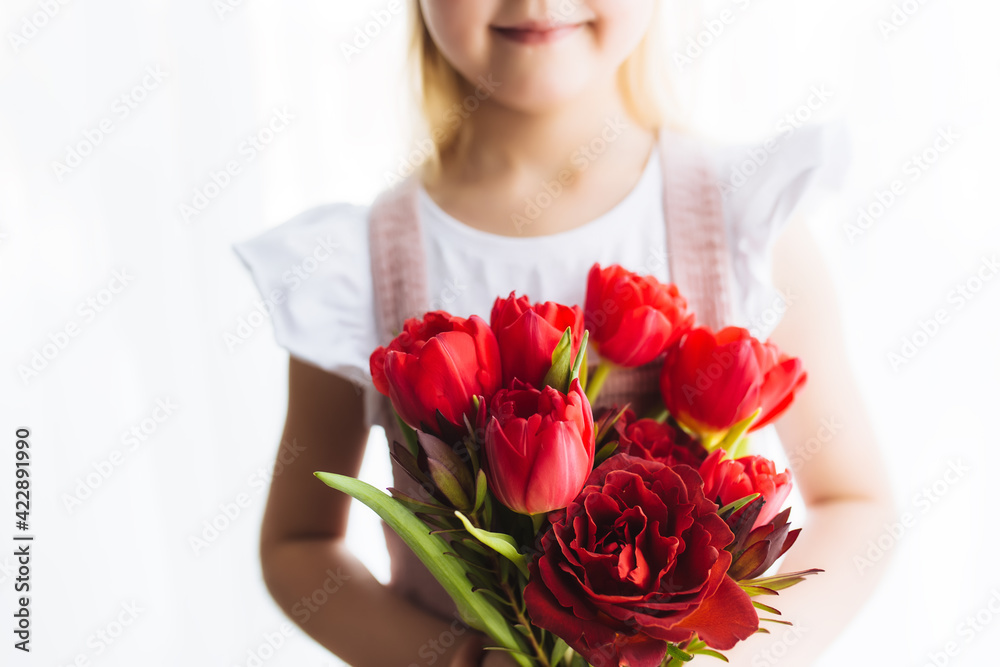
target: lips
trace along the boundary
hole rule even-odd
[[[500,36],[511,41],[522,44],[546,44],[555,42],[576,32],[582,27],[583,23],[569,24],[558,24],[543,22],[529,22],[511,26],[491,26],[492,30]]]

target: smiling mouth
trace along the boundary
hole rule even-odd
[[[553,43],[576,32],[583,27],[583,23],[569,24],[537,23],[526,23],[513,26],[502,27],[498,26],[491,26],[491,30],[500,36],[515,43],[536,45]]]

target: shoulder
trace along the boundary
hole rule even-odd
[[[350,254],[367,246],[367,222],[369,207],[346,203],[329,203],[304,210],[282,222],[263,231],[251,238],[234,244],[235,251],[243,258],[249,254],[263,253],[272,257],[277,255],[294,256],[329,253]]]
[[[723,201],[723,206],[734,229],[751,230],[756,227],[775,229],[787,222],[800,203],[815,192],[839,188],[851,160],[850,135],[842,121],[797,127],[779,126],[779,132],[762,141],[736,144],[706,143],[706,156],[713,169]]]
[[[233,249],[255,278],[269,279],[268,287],[279,288],[286,293],[298,289],[315,274],[361,281],[365,274],[358,270],[366,266],[368,242],[367,225],[368,207],[344,203],[332,203],[304,210],[281,223],[233,245]]]
[[[338,373],[360,382],[368,380],[368,358],[376,339],[368,242],[368,216],[370,207],[344,203],[331,203],[307,209],[245,240],[233,244],[232,249],[250,273],[262,303],[269,315],[277,342],[295,356],[325,370]]]
[[[797,127],[781,126],[775,134],[762,141],[736,144],[705,143],[705,155],[719,188],[733,263],[735,287],[741,311],[742,324],[761,337],[767,337],[780,319],[789,298],[788,286],[774,284],[772,276],[772,255],[777,241],[793,219],[806,211],[822,196],[838,190],[844,181],[851,159],[850,135],[842,121]]]

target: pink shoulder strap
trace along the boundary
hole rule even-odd
[[[419,184],[414,174],[395,187],[383,193],[373,204],[369,219],[369,237],[376,323],[380,344],[386,344],[402,330],[403,322],[410,317],[420,316],[427,310],[428,296],[426,261],[417,206],[417,191]]]
[[[733,319],[731,292],[733,283],[730,251],[728,247],[721,195],[715,175],[702,146],[694,137],[663,130],[660,141],[660,154],[664,180],[663,191],[670,279],[687,298],[691,309],[696,313],[696,323],[717,329],[731,324]]]

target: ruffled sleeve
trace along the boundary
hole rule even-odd
[[[351,380],[363,387],[370,385],[369,356],[377,345],[367,232],[367,208],[346,204],[332,204],[308,210],[250,239],[234,244],[232,248],[249,271],[262,299],[271,306],[271,321],[277,343],[298,358]]]
[[[793,214],[812,205],[814,198],[840,188],[851,158],[849,133],[842,122],[806,126],[779,134],[760,144],[717,147],[712,151],[723,197],[723,207],[733,262],[737,304],[741,306],[742,325],[759,338],[766,340],[780,320],[787,301],[794,299],[794,294],[786,295],[772,283],[771,270],[773,245]]]

